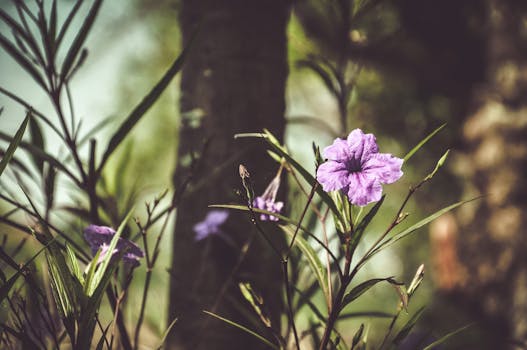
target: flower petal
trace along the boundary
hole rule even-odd
[[[372,154],[378,153],[378,148],[374,134],[364,134],[361,129],[353,129],[348,136],[347,140],[348,148],[351,152],[351,156],[347,159],[353,159],[360,160],[361,163],[365,162]]]
[[[403,174],[401,168],[403,163],[403,159],[398,158],[386,153],[378,153],[376,154],[372,154],[368,160],[362,165],[362,171],[370,176],[377,178],[381,183],[388,184],[392,183],[398,180]]]
[[[227,219],[230,213],[226,210],[222,210],[214,209],[208,212],[204,221],[208,224],[212,226],[218,226],[224,223]]]
[[[323,157],[330,160],[337,161],[345,162],[347,160],[351,157],[349,146],[347,141],[339,138],[334,140],[332,145],[325,147],[322,153]]]
[[[331,191],[339,190],[345,187],[350,183],[348,178],[349,172],[346,167],[345,163],[336,162],[330,160],[320,165],[317,170],[317,180],[323,187],[324,191],[328,192]]]
[[[349,177],[349,182],[350,182],[347,194],[351,204],[360,206],[364,206],[372,202],[380,200],[382,195],[382,187],[380,183],[376,178],[363,173],[352,173]]]

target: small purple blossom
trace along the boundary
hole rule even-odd
[[[204,220],[194,225],[193,229],[195,233],[195,240],[198,241],[202,240],[212,235],[223,234],[221,227],[226,221],[230,213],[226,210],[219,210],[215,209],[209,211],[206,216]]]
[[[108,252],[109,246],[116,232],[115,230],[110,227],[104,226],[98,226],[91,224],[84,231],[84,237],[89,244],[93,255],[95,255],[100,248],[101,250],[97,263],[100,263],[105,257]],[[111,255],[115,255],[121,252],[125,252],[122,258],[125,263],[133,267],[137,267],[140,264],[138,259],[144,257],[144,253],[139,246],[138,246],[132,241],[119,237],[117,244]]]
[[[278,173],[268,186],[264,192],[261,196],[257,196],[253,201],[253,207],[259,209],[264,210],[275,213],[280,213],[284,205],[284,203],[280,201],[276,202],[276,196],[280,185],[280,181],[281,167]],[[276,216],[261,213],[260,220],[265,221],[277,221],[280,219]]]
[[[323,156],[329,160],[320,165],[317,171],[317,179],[326,192],[340,190],[347,194],[350,203],[360,206],[364,206],[372,202],[379,201],[382,195],[382,184],[389,184],[398,180],[404,174],[401,170],[403,160],[386,153],[379,153],[375,136],[371,134],[364,134],[362,130],[354,129],[346,139],[337,139],[329,146],[324,149]]]

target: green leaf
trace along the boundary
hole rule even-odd
[[[263,308],[264,303],[263,299],[260,294],[257,293],[252,287],[250,283],[246,282],[240,282],[238,285],[243,296],[251,305],[261,320],[267,327],[271,327],[271,322],[264,309]]]
[[[447,334],[436,341],[430,344],[423,349],[424,350],[431,350],[435,347],[445,342],[450,338],[465,330],[470,327],[474,325],[474,323],[471,323],[453,331]]]
[[[29,123],[30,137],[31,135],[30,143],[37,148],[44,151],[44,140],[41,129],[37,122],[34,118],[30,118]],[[44,163],[43,159],[35,156],[36,155],[31,154],[31,159],[32,157],[33,162],[37,167],[42,174],[43,168],[43,163]]]
[[[74,252],[67,243],[65,246],[66,247],[66,251],[73,274],[78,280],[82,284],[84,280],[82,272],[78,263],[77,257],[76,256]]]
[[[439,210],[406,229],[399,233],[387,239],[382,243],[379,246],[375,251],[377,251],[385,248],[413,233],[422,227],[426,225],[440,216],[464,204],[471,202],[482,197],[477,197],[471,199],[458,202]]]
[[[312,59],[304,59],[303,60],[299,60],[296,64],[298,68],[306,68],[312,70],[323,82],[327,89],[331,92],[334,97],[338,98],[340,95],[340,87],[336,79],[329,74],[319,63]]]
[[[446,122],[432,132],[421,141],[405,155],[404,159],[404,163],[405,163],[425,144],[436,134],[446,126]]]
[[[13,156],[15,151],[21,142],[22,139],[25,132],[25,130],[30,119],[32,119],[31,112],[29,111],[21,125],[17,131],[0,162],[0,177],[3,172],[7,166],[7,165]]]
[[[288,154],[278,141],[268,130],[264,130],[265,138],[274,151],[287,160],[302,176],[309,184],[314,184],[316,180],[310,173]],[[329,195],[323,190],[321,186],[318,186],[316,191],[323,201],[330,209],[340,222],[344,222],[342,215]]]
[[[422,314],[425,308],[426,307],[421,307],[405,324],[403,327],[397,334],[392,341],[392,343],[397,345],[401,343],[408,335],[411,331]]]
[[[179,56],[172,64],[163,76],[147,95],[142,100],[133,110],[110,139],[108,146],[102,157],[98,170],[101,171],[105,163],[115,150],[121,143],[131,130],[157,100],[173,78],[180,71],[188,53],[192,45],[197,33],[194,33],[194,35],[190,40],[189,44],[185,47],[183,51]]]
[[[57,51],[68,29],[70,24],[84,0],[77,0],[71,10],[63,24],[60,31],[55,44],[56,48]]]
[[[178,318],[175,318],[170,324],[165,331],[160,341],[160,343],[156,350],[161,350],[163,345],[165,342],[167,337],[171,330],[178,320]]]
[[[60,170],[69,177],[76,183],[80,183],[80,181],[76,178],[74,174],[69,171],[62,162],[58,160],[54,157],[31,144],[24,141],[20,141],[18,145],[21,148],[25,150],[34,156],[47,162],[52,166]],[[0,138],[8,142],[12,142],[16,139],[0,131]]]
[[[84,20],[74,40],[69,49],[62,65],[61,74],[62,79],[65,79],[68,75],[73,64],[76,59],[81,48],[83,46],[87,36],[94,22],[98,12],[102,3],[102,0],[95,0]],[[76,11],[75,7],[72,11]],[[60,36],[58,40],[62,39]]]
[[[355,334],[353,338],[352,343],[351,350],[353,350],[355,347],[360,341],[362,337],[364,329],[364,324],[361,324],[359,328]]]
[[[376,278],[365,281],[356,286],[348,293],[344,297],[341,306],[341,310],[345,308],[348,304],[352,302],[363,294],[375,285],[380,282],[386,281],[392,284],[401,284],[393,279],[393,277],[388,277],[386,278]]]
[[[26,52],[25,45],[26,44],[31,48],[35,56],[41,57],[41,54],[37,45],[34,39],[28,34],[26,30],[2,9],[0,9],[0,18],[9,26],[12,31],[15,38],[21,49]],[[23,39],[24,41],[20,40]]]
[[[0,44],[9,55],[34,79],[36,83],[42,87],[47,92],[47,87],[41,75],[32,63],[18,51],[18,49],[4,36],[0,32]]]
[[[358,312],[348,312],[339,314],[339,319],[360,318],[366,317],[369,318],[393,318],[394,314],[389,313],[381,311],[360,311]]]
[[[47,247],[48,246],[44,246],[34,255],[21,267],[17,268],[17,272],[4,283],[3,284],[0,288],[0,304],[2,303],[4,299],[8,296],[9,292],[14,285],[17,279],[22,275],[24,271]]]
[[[386,196],[387,195],[383,195],[380,200],[374,205],[366,215],[359,223],[353,231],[350,246],[350,250],[352,256],[361,240],[366,228],[377,213],[379,209],[383,203]]]
[[[56,37],[57,19],[57,1],[53,0],[51,8],[50,19],[48,34],[51,46],[50,48],[54,55],[56,49],[55,42]]]
[[[320,286],[325,297],[327,304],[331,303],[329,292],[328,278],[326,269],[320,260],[316,252],[311,246],[305,239],[298,235],[297,235],[295,239],[295,244],[301,251],[306,259],[318,282]],[[295,230],[293,226],[289,225],[278,225],[286,234],[292,238]]]
[[[279,350],[279,347],[268,340],[262,336],[255,332],[240,324],[220,316],[216,314],[209,311],[203,310],[204,313],[220,320],[247,333],[253,336],[271,348]]]
[[[108,252],[100,263],[96,270],[89,286],[87,295],[91,296],[102,280],[109,266],[113,256],[112,252],[114,251],[120,237],[126,226],[128,221],[133,213],[133,208],[121,223],[118,229],[112,239],[107,250]],[[115,265],[119,264],[116,258]],[[98,261],[94,260],[95,264]]]

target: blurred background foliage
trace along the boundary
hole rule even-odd
[[[463,197],[468,186],[458,170],[466,159],[457,155],[466,148],[462,126],[481,101],[481,87],[487,79],[489,58],[486,46],[489,34],[487,19],[491,1],[469,0],[465,1],[375,0],[354,1],[334,0],[299,0],[294,2],[287,31],[289,71],[286,96],[287,112],[286,142],[292,153],[304,164],[314,163],[311,141],[324,148],[337,136],[345,136],[351,129],[359,128],[376,134],[382,151],[402,156],[427,134],[443,123],[448,125],[406,165],[404,181],[385,188],[388,196],[385,212],[390,216],[409,187],[429,171],[448,147],[453,154],[445,169],[416,195],[409,209],[412,218],[416,218]],[[182,47],[177,15],[182,3],[175,0],[135,0],[126,2],[105,2],[88,44],[90,54],[72,89],[79,104],[77,113],[91,125],[110,115],[110,125],[118,125],[119,121],[155,82]],[[179,114],[178,109],[178,82],[174,83],[141,122],[104,171],[105,190],[114,204],[117,218],[128,211],[133,203],[142,203],[146,197],[172,187],[172,177],[177,158]],[[419,328],[426,334],[437,336],[473,320],[473,316],[465,314],[436,289],[430,243],[427,233],[423,232],[379,256],[365,271],[374,275],[394,275],[408,283],[420,262],[427,267],[425,281],[413,305],[429,305]],[[323,57],[338,66],[348,65],[344,70],[352,83],[345,121],[341,119],[338,102],[328,91],[322,80],[311,70],[299,67],[298,62],[314,57]],[[164,251],[154,276],[150,310],[147,314],[148,336],[157,339],[167,326],[168,278],[166,270],[170,265],[170,251]],[[20,90],[40,108],[38,94],[28,87],[22,71],[12,69],[12,62],[2,53],[0,60],[2,84]],[[365,310],[395,310],[397,297],[389,287],[378,286],[360,300]],[[24,114],[1,95],[0,106],[6,106],[0,120],[3,129],[13,130]],[[475,331],[468,331],[454,340],[445,348],[474,348]],[[294,218],[304,204],[295,202],[299,189],[291,182],[288,206]],[[134,307],[141,293],[131,292],[127,305]],[[372,228],[384,227],[387,217],[374,222]],[[72,1],[64,0],[58,3],[65,8],[71,7]],[[372,338],[380,336],[373,325],[370,332]],[[374,324],[386,325],[386,320],[371,320]],[[97,137],[103,139],[108,135],[104,129]],[[3,2],[1,6],[9,11],[9,3]],[[353,330],[359,325],[358,321],[352,321]]]

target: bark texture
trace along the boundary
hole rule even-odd
[[[263,349],[262,343],[238,330],[201,312],[210,310],[258,331],[269,339],[273,338],[254,314],[249,305],[243,303],[236,284],[240,281],[250,281],[255,289],[262,293],[275,327],[279,327],[281,305],[280,262],[266,244],[256,236],[243,263],[233,274],[243,244],[255,232],[246,215],[233,212],[223,228],[229,240],[214,237],[198,242],[194,240],[193,226],[204,218],[210,204],[225,203],[243,203],[236,191],[243,190],[238,172],[238,164],[244,164],[250,172],[257,194],[262,192],[276,173],[278,165],[267,156],[260,142],[250,139],[233,140],[236,133],[258,132],[265,128],[270,129],[279,139],[283,137],[285,122],[284,115],[285,105],[284,96],[287,72],[286,27],[289,10],[288,1],[278,0],[261,1],[227,0],[182,0],[181,23],[184,44],[188,42],[196,27],[200,29],[182,73],[180,109],[182,118],[179,134],[178,164],[174,179],[175,186],[179,185],[188,174],[192,173],[191,183],[178,208],[174,232],[173,253],[170,287],[170,318],[179,318],[167,342],[170,349]],[[193,158],[199,158],[198,167],[190,170]],[[227,282],[228,288],[219,301],[218,297]]]
[[[487,6],[487,82],[475,95],[475,110],[464,124],[463,133],[466,153],[459,163],[459,172],[466,180],[466,192],[464,197],[476,195],[486,195],[482,199],[463,208],[458,215],[459,234],[458,239],[458,252],[462,267],[456,279],[457,286],[452,287],[452,295],[459,305],[469,309],[471,314],[479,321],[489,337],[488,349],[504,348],[516,348],[515,343],[527,342],[527,263],[525,252],[527,248],[527,33],[527,4],[515,1],[487,0]]]

